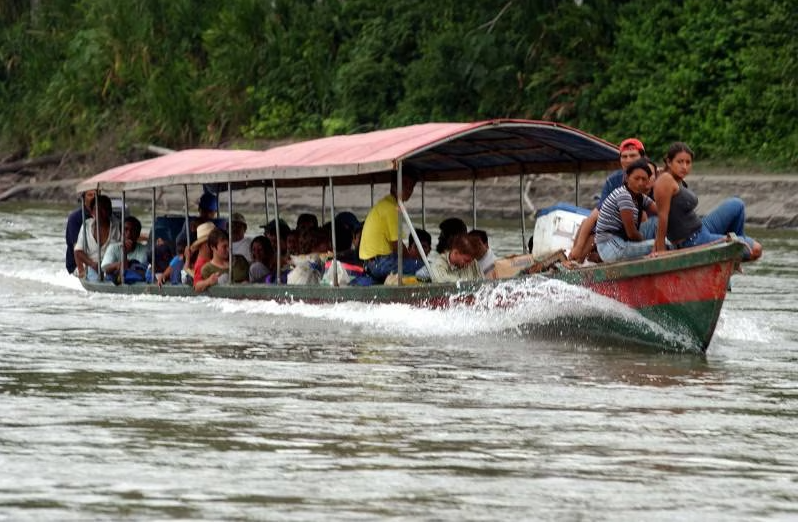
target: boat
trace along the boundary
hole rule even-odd
[[[458,180],[476,180],[510,176],[519,178],[519,191],[528,177],[548,173],[573,173],[577,190],[580,173],[617,168],[619,152],[615,145],[572,127],[551,122],[503,119],[468,123],[430,123],[350,135],[335,136],[291,144],[262,151],[246,150],[191,149],[116,167],[80,182],[76,190],[121,193],[124,206],[125,194],[133,190],[151,190],[155,223],[155,190],[162,187],[183,186],[186,206],[188,210],[188,186],[202,185],[227,194],[229,210],[233,208],[233,193],[244,188],[263,187],[268,217],[270,190],[273,196],[274,217],[279,221],[278,190],[287,187],[329,187],[329,215],[334,215],[334,187],[385,183],[395,178],[400,187],[403,175],[413,175],[422,184]],[[626,338],[641,343],[706,351],[712,338],[734,268],[742,259],[743,245],[730,241],[633,260],[572,268],[557,263],[554,269],[532,275],[521,269],[512,278],[450,283],[405,284],[401,273],[397,285],[345,286],[335,280],[329,285],[219,284],[201,294],[217,298],[336,303],[351,301],[373,303],[405,303],[421,307],[443,307],[473,303],[474,297],[534,278],[553,280],[584,288],[631,308],[653,326],[641,332],[640,324],[613,317],[569,326],[598,335]],[[119,294],[155,294],[169,296],[196,296],[191,286],[162,286],[144,283],[119,285],[81,280],[86,291]],[[404,237],[401,227],[413,224],[402,203],[399,237]],[[524,208],[521,201],[521,236],[525,236]],[[506,299],[502,306],[512,306],[506,292],[497,292]],[[521,250],[528,255],[522,240]]]

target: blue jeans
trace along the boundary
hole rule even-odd
[[[388,275],[392,273],[398,273],[398,256],[395,252],[387,255],[377,256],[364,262],[365,272],[377,282],[383,282]],[[403,275],[414,275],[423,265],[422,261],[415,259],[411,259],[403,258]]]
[[[654,239],[650,239],[642,241],[628,241],[618,236],[613,236],[608,240],[597,244],[597,250],[603,262],[611,262],[640,257],[647,255],[652,252],[654,244]]]
[[[648,219],[640,225],[639,230],[645,240],[655,239],[658,221],[658,216],[648,217]]]
[[[750,247],[744,252],[743,259],[749,259],[754,243],[753,239],[744,235],[745,207],[741,199],[734,197],[726,200],[702,219],[702,227],[692,235],[679,244],[677,248],[686,248],[709,243],[721,239],[725,239],[728,233],[734,233]]]

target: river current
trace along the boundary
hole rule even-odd
[[[414,309],[401,305],[310,305],[88,294],[63,267],[63,228],[67,209],[0,205],[0,520],[572,520],[789,520],[798,518],[798,274],[795,255],[798,233],[758,231],[766,256],[735,277],[707,356],[569,336],[567,332],[529,330],[525,324],[564,314],[589,321],[596,313],[632,314],[616,304],[563,285],[540,285],[523,291],[524,301],[512,313],[487,306],[439,311]],[[515,236],[491,229],[497,254],[507,253]]]

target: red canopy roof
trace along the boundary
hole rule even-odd
[[[492,120],[474,123],[430,123],[352,135],[336,136],[296,143],[263,151],[203,149],[190,149],[152,159],[120,166],[101,173],[79,184],[78,192],[98,188],[105,190],[127,190],[171,185],[229,183],[239,186],[261,185],[275,181],[278,186],[322,185],[334,178],[334,184],[363,184],[386,181],[401,164],[404,172],[426,180],[466,179],[548,172],[573,172],[616,168],[619,150],[610,143],[567,126],[546,122],[519,120]]]

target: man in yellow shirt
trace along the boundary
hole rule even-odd
[[[364,222],[360,243],[359,252],[360,259],[364,261],[364,267],[369,276],[376,282],[382,283],[389,274],[398,272],[398,249],[403,248],[403,274],[411,275],[422,266],[422,261],[409,258],[406,248],[398,236],[398,212],[397,185],[396,181],[392,180],[389,194],[376,203],[369,212]],[[415,176],[403,175],[401,197],[403,201],[407,201],[412,195],[416,182]]]

